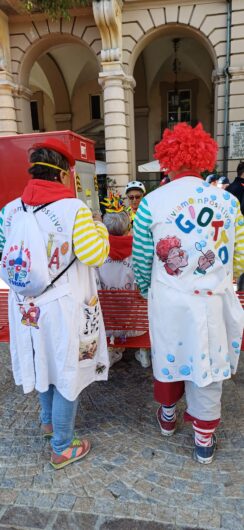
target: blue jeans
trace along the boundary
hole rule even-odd
[[[74,428],[76,413],[77,412],[78,398],[74,401],[69,401],[60,394],[54,385],[50,385],[47,392],[39,393],[39,399],[41,407],[40,419],[43,424],[52,424],[54,434],[51,441],[51,445],[55,453],[59,454],[70,445],[74,437]]]

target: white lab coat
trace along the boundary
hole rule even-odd
[[[229,378],[236,370],[240,352],[241,339],[244,323],[244,315],[243,310],[234,292],[232,282],[232,269],[235,232],[235,221],[238,203],[231,194],[210,186],[196,177],[188,176],[175,181],[149,194],[146,198],[153,222],[151,228],[155,250],[152,267],[151,286],[149,290],[148,299],[153,371],[156,379],[165,382],[184,380],[194,381],[200,387]]]
[[[50,384],[54,384],[58,390],[66,399],[73,401],[85,387],[96,380],[107,380],[109,364],[105,332],[99,302],[95,306],[89,307],[88,303],[92,297],[97,295],[97,289],[94,269],[86,266],[77,260],[59,280],[43,294],[33,299],[24,299],[19,296],[20,305],[14,292],[10,289],[9,300],[10,346],[14,378],[17,385],[22,385],[25,393],[31,392],[34,388],[41,392],[47,391]],[[70,262],[74,256],[72,252],[72,234],[74,222],[78,209],[85,205],[78,199],[62,199],[41,210],[35,214],[43,235],[48,254],[50,279],[56,277]],[[19,198],[6,206],[4,216],[4,231],[6,237],[11,229],[12,219],[19,203]],[[30,303],[34,303],[37,317],[32,313]]]

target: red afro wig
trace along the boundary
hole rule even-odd
[[[211,172],[214,168],[216,161],[218,146],[217,142],[211,138],[210,134],[204,131],[202,124],[200,123],[194,128],[183,122],[176,125],[173,130],[165,129],[161,140],[155,147],[155,153],[154,158],[158,159],[161,168],[167,168],[168,171],[177,171],[183,168],[197,170],[201,172],[207,170]]]
[[[164,262],[165,261],[166,261],[170,250],[173,248],[179,248],[181,247],[181,243],[180,239],[175,236],[167,236],[166,238],[162,239],[160,239],[156,246],[156,253],[160,260]]]

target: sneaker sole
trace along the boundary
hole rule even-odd
[[[79,456],[77,457],[72,458],[64,462],[57,464],[53,463],[55,462],[50,461],[50,463],[54,469],[60,469],[68,465],[85,457],[89,452],[91,448],[91,444],[90,443],[86,451]]]
[[[193,451],[193,459],[197,462],[201,464],[203,464],[207,465],[212,463],[214,458],[214,453],[211,457],[207,458],[203,458],[198,456],[200,455],[197,455],[195,449]]]

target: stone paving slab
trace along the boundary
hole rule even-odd
[[[8,345],[1,343],[0,348],[0,366],[1,376],[0,399],[0,529],[43,530],[183,530],[196,528],[200,530],[244,530],[244,362],[242,358],[238,375],[225,383],[223,397],[223,419],[218,430],[219,447],[215,462],[210,466],[202,466],[192,461],[192,446],[193,442],[191,426],[183,423],[184,400],[180,403],[177,434],[169,439],[161,437],[155,417],[157,406],[152,397],[152,369],[142,369],[135,360],[132,352],[127,352],[124,359],[110,370],[109,382],[95,383],[83,392],[80,400],[76,428],[79,436],[89,435],[93,449],[85,459],[58,471],[53,470],[49,463],[51,445],[40,435],[39,408],[36,394],[23,395],[22,390],[14,385],[11,372]]]

